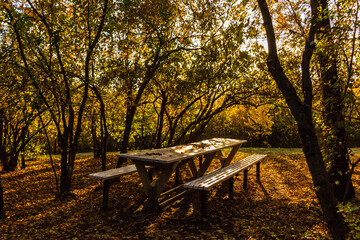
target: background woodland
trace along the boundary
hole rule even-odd
[[[340,201],[352,199],[355,193],[350,178],[359,161],[350,159],[351,147],[360,146],[359,63],[359,2],[355,0],[269,1],[244,1],[132,0],[117,1],[109,0],[50,0],[9,0],[0,2],[0,158],[3,172],[11,172],[25,167],[27,162],[43,154],[49,155],[59,195],[65,197],[71,192],[72,178],[76,164],[76,153],[93,152],[95,158],[100,159],[103,171],[107,166],[107,152],[120,152],[165,147],[213,137],[228,137],[248,140],[247,146],[268,147],[304,147],[302,123],[289,99],[289,91],[301,102],[309,118],[323,153],[318,159],[324,161],[329,171],[336,199]],[[281,62],[281,71],[287,79],[287,84],[281,84],[271,66],[273,60]],[[60,154],[60,159],[53,159],[52,154]],[[277,48],[271,45],[276,38]],[[272,33],[268,19],[272,20]],[[267,18],[267,10],[272,18]],[[116,166],[124,164],[120,160]]]

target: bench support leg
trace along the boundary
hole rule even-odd
[[[256,178],[259,182],[260,180],[260,163],[259,161],[256,165]]]
[[[201,208],[201,215],[202,217],[206,217],[207,213],[207,191],[202,190],[201,192],[200,190],[200,194]]]
[[[232,199],[233,199],[233,193],[234,181],[234,177],[232,177],[228,180],[229,182],[229,187],[228,185],[229,189],[229,198]]]
[[[243,187],[246,191],[247,187],[247,181],[248,169],[245,169],[244,172],[244,178]]]
[[[110,184],[109,180],[105,180],[103,184],[103,210],[109,209],[108,208],[108,204],[109,192]]]

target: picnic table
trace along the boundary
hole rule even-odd
[[[214,159],[220,159],[222,168],[230,164],[241,145],[247,141],[227,138],[213,138],[211,139],[192,143],[159,149],[137,152],[133,152],[118,154],[117,157],[130,159],[135,165],[141,179],[147,199],[143,207],[143,211],[159,211],[161,208],[158,199],[160,195],[163,191],[173,173],[177,170],[180,165],[188,164],[194,179],[198,178],[204,175]],[[149,166],[153,166],[159,168],[159,174],[158,178],[153,180],[151,175],[149,172]],[[227,156],[224,156],[221,150],[225,148],[231,148],[230,154],[229,152]],[[196,157],[204,158],[199,165],[196,165],[194,161]]]

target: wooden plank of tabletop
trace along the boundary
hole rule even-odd
[[[171,163],[198,156],[210,153],[215,152],[228,147],[232,147],[240,145],[246,142],[246,140],[242,140],[226,138],[211,138],[213,139],[205,140],[188,144],[159,149],[138,152],[134,152],[119,154],[116,156],[151,163],[160,163],[164,164]]]

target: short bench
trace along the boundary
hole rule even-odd
[[[201,202],[201,215],[206,217],[207,201],[207,191],[211,188],[224,181],[229,180],[229,198],[233,198],[233,191],[234,175],[238,174],[242,169],[244,172],[244,188],[247,189],[247,180],[248,168],[256,163],[256,176],[257,180],[260,180],[260,161],[268,155],[258,154],[254,154],[243,159],[230,165],[216,170],[210,173],[199,178],[193,180],[184,184],[183,187],[196,190],[200,190],[201,196],[200,194]]]
[[[108,200],[110,184],[110,180],[118,178],[121,176],[126,175],[133,173],[137,171],[135,164],[119,168],[112,169],[100,172],[89,174],[88,177],[100,180],[104,181],[103,182],[103,208],[104,210],[108,208]],[[147,166],[147,168],[151,168],[151,166]]]

